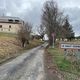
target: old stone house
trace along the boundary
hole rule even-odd
[[[17,17],[13,17],[4,16],[0,17],[0,32],[13,33],[17,33],[19,29],[20,31],[20,27],[23,25],[23,21],[19,18]]]

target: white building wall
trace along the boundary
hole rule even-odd
[[[4,32],[11,33],[16,33],[19,32],[17,31],[21,29],[20,28],[21,24],[17,24],[9,23],[0,23],[1,26],[2,24],[2,27],[0,27],[0,32]],[[11,28],[8,27],[11,26]]]

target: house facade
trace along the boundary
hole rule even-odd
[[[23,21],[17,17],[12,17],[2,16],[4,17],[0,17],[0,32],[11,33],[16,33],[21,29],[19,28],[23,25]]]

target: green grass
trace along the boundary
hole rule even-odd
[[[13,33],[8,33],[0,32],[0,37],[16,37],[17,35]]]
[[[74,74],[80,75],[80,71],[74,66],[75,65],[70,62],[70,61],[65,59],[64,56],[64,52],[58,48],[52,49],[53,48],[49,48],[48,51],[52,54],[54,63],[57,64],[58,67],[60,71],[63,71],[68,72]]]
[[[37,39],[29,41],[31,43],[24,48],[25,49],[30,49],[38,46],[44,43],[43,41],[39,40],[35,40]]]

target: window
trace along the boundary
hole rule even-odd
[[[0,25],[0,28],[2,28],[2,25]]]
[[[9,28],[11,28],[11,25],[9,25]]]
[[[8,31],[10,31],[11,27],[11,25],[9,25],[9,27]]]
[[[9,22],[13,22],[13,20],[11,19],[8,20]]]
[[[20,20],[16,20],[14,21],[18,23],[19,21]]]

